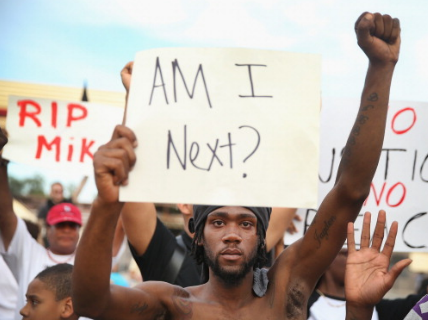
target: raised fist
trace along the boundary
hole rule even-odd
[[[390,63],[395,64],[398,60],[401,41],[400,34],[401,32],[399,20],[388,15],[383,15],[379,13],[373,13],[375,14],[364,12],[357,20],[355,24],[355,30],[358,40],[358,44],[368,57],[371,63],[389,64]]]

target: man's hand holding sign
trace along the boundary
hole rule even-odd
[[[167,89],[166,78],[173,79],[173,74],[160,69],[161,61],[155,58],[155,81],[152,74],[149,88],[144,86],[145,82],[134,81],[143,69],[134,64],[129,106],[128,123],[136,127],[135,133],[124,126],[116,127],[112,140],[96,152],[94,165],[99,193],[93,205],[90,217],[78,248],[73,275],[73,302],[78,313],[92,318],[125,319],[145,318],[196,319],[216,318],[233,319],[305,319],[307,301],[319,277],[337,254],[345,241],[348,222],[354,221],[370,189],[370,183],[376,169],[382,146],[391,81],[400,45],[400,22],[386,15],[363,13],[356,22],[357,40],[369,59],[369,67],[362,95],[360,108],[340,165],[335,186],[321,204],[315,220],[304,237],[284,250],[269,271],[264,273],[256,269],[264,254],[265,237],[270,208],[253,207],[251,197],[244,199],[235,196],[240,194],[232,190],[232,198],[219,192],[206,199],[199,194],[189,203],[201,203],[211,199],[216,205],[224,201],[237,202],[242,199],[241,206],[194,206],[194,219],[188,227],[195,231],[193,245],[195,256],[209,265],[209,281],[203,285],[183,288],[162,282],[146,282],[133,289],[111,286],[109,280],[112,242],[116,223],[123,205],[119,200],[118,187],[138,179],[138,175],[129,177],[129,171],[134,172],[140,164],[147,165],[143,158],[152,158],[151,154],[140,155],[134,151],[137,137],[139,148],[143,145],[137,133],[155,119],[159,110],[169,110],[176,118],[174,123],[167,124],[171,131],[183,130],[182,125],[194,117],[202,121],[206,115],[204,111],[221,110],[222,103],[211,95],[206,95],[174,110],[168,104],[174,104],[177,91]],[[273,110],[277,108],[267,96],[275,97],[282,94],[266,84],[270,82],[265,79],[264,87],[252,87],[246,98],[235,96],[236,92],[243,93],[239,87],[230,98],[245,117],[245,124],[255,125],[265,108]],[[278,182],[277,178],[269,182],[257,179],[249,196],[257,194]],[[197,153],[184,149],[190,170],[196,173],[201,169],[193,168]],[[213,119],[214,124],[228,123],[230,131],[236,124],[236,120],[226,119],[224,113]],[[258,177],[254,168],[245,180],[240,174],[241,185],[233,187],[240,191],[253,176]],[[246,106],[238,106],[239,99],[253,100],[253,112],[249,113]],[[175,163],[175,174],[180,180],[188,176],[182,175],[184,165]],[[281,140],[271,146],[291,152],[289,146]],[[160,188],[155,181],[145,180],[141,184],[152,189]],[[255,198],[256,205],[276,205],[274,200],[263,199],[266,203],[260,203],[261,198]],[[253,278],[258,272],[270,281],[263,284]],[[294,90],[299,90],[287,81],[281,89],[289,94],[288,84]],[[209,170],[196,186],[201,187],[209,178]],[[247,72],[250,64],[265,65],[262,61],[246,61]],[[211,82],[206,69],[199,68],[198,74],[204,70],[206,84]],[[314,109],[319,109],[319,97],[312,99]],[[163,102],[157,106],[150,106],[151,99]],[[143,103],[139,110],[132,109],[139,101]],[[145,140],[144,144],[159,144],[158,141]],[[288,178],[280,172],[281,185]],[[161,133],[166,140],[164,128],[153,135]],[[270,131],[260,129],[262,137]],[[171,187],[174,194],[184,195]],[[173,68],[178,62],[172,58]],[[154,156],[156,162],[166,164]],[[217,128],[210,125],[207,131]],[[257,95],[263,102],[255,101]],[[351,314],[358,316],[358,309]],[[198,127],[197,121],[192,127]]]

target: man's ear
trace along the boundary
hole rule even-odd
[[[193,215],[193,205],[191,204],[177,204],[178,209],[179,209],[182,214]]]
[[[62,304],[61,315],[60,314],[61,319],[65,320],[70,319],[78,319],[77,315],[75,315],[71,297],[68,297],[62,300]]]

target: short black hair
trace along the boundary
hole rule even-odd
[[[71,286],[73,266],[69,264],[65,263],[61,263],[47,268],[39,273],[35,278],[43,282],[48,288],[50,290],[54,292],[56,301],[59,301],[72,296],[72,284]]]

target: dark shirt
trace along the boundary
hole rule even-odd
[[[375,307],[378,314],[379,320],[403,320],[416,303],[422,298],[424,294],[419,294],[415,295],[410,295],[405,298],[395,299],[382,299]],[[320,298],[320,294],[314,291],[311,295],[308,301],[308,317],[311,306]],[[340,301],[340,298],[333,298]],[[345,299],[342,300],[345,302]]]
[[[130,243],[129,244],[132,254],[140,270],[144,281],[164,281],[164,275],[166,267],[170,261],[175,249],[179,246],[175,237],[167,227],[158,219],[157,220],[156,228],[146,252],[139,257]],[[202,269],[201,265],[196,264],[196,262],[190,254],[191,250],[191,244],[192,240],[184,230],[181,234],[185,248],[185,257],[183,263],[173,284],[184,287],[197,285],[201,285],[201,275]]]
[[[50,199],[48,199],[44,205],[39,209],[38,215],[37,215],[39,219],[43,219],[45,222],[48,213],[51,208],[55,205],[57,205]],[[70,199],[64,199],[59,203],[72,203],[72,200]]]

